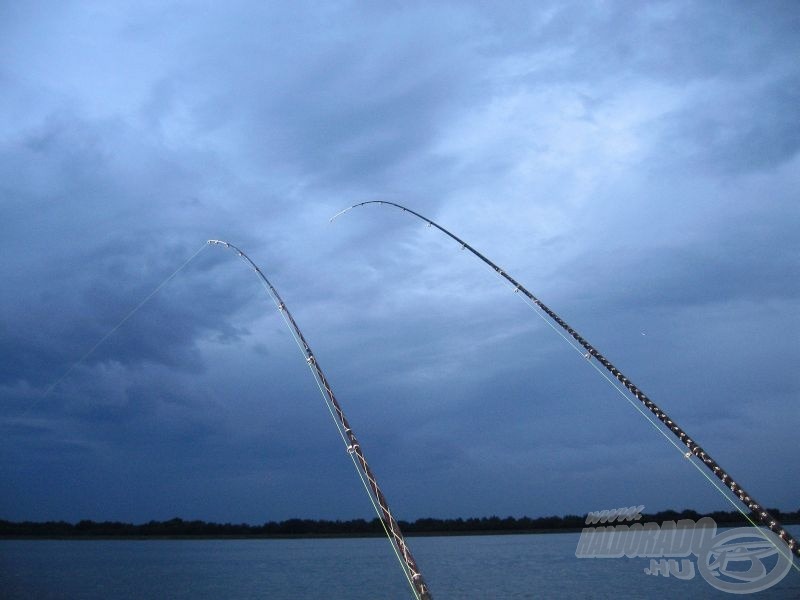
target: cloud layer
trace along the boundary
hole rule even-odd
[[[227,239],[246,250],[279,289],[316,353],[400,517],[575,513],[633,504],[662,508],[730,509],[728,504],[620,397],[488,270],[444,236],[392,208],[367,206],[327,223],[339,209],[368,199],[385,199],[407,205],[447,227],[508,270],[608,356],[766,505],[795,510],[800,488],[792,472],[799,384],[792,345],[797,338],[800,102],[800,14],[792,2],[753,6],[670,2],[648,5],[566,3],[475,5],[272,4],[236,2],[190,10],[181,3],[7,5],[0,14],[0,231],[5,247],[0,263],[0,360],[2,518],[42,520],[188,518],[259,523],[270,519],[368,517],[370,509],[303,361],[262,287],[243,264],[218,248],[206,248],[82,362],[75,363],[209,238]]]

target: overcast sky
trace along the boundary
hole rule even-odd
[[[231,251],[208,246],[79,365],[79,359],[209,238],[226,239],[247,251],[280,291],[319,359],[396,514],[402,518],[569,514],[644,503],[647,509],[733,509],[698,472],[491,271],[440,233],[396,209],[371,205],[327,222],[339,209],[380,198],[404,204],[447,227],[506,269],[587,338],[687,431],[762,504],[786,510],[800,509],[798,374],[800,270],[800,11],[796,2],[521,3],[208,3],[130,2],[0,4],[0,449],[0,519],[145,521],[175,517],[255,523],[290,518],[370,518],[374,515],[298,348],[257,279]]]

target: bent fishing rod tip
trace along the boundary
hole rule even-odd
[[[363,206],[369,204],[375,203],[380,204],[392,204],[382,200],[370,200],[364,202],[358,203],[348,207],[340,211],[330,218],[328,222],[333,222],[337,218],[343,214],[357,207]]]
[[[329,219],[329,223],[331,223],[338,217],[347,212],[353,208],[358,205],[354,205],[349,207],[348,207],[340,211],[334,215]]]

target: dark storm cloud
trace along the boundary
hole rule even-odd
[[[0,26],[0,106],[7,117],[0,126],[0,277],[0,393],[3,403],[2,477],[11,491],[0,499],[2,518],[204,518],[257,521],[290,517],[361,518],[368,508],[300,355],[255,276],[229,250],[207,248],[45,397],[41,394],[209,238],[227,239],[246,250],[279,289],[313,347],[397,510],[404,517],[579,512],[635,502],[655,508],[718,507],[720,502],[638,415],[486,268],[436,231],[386,206],[359,208],[327,225],[335,211],[363,199],[391,199],[438,220],[499,263],[581,331],[747,482],[769,503],[792,509],[798,486],[784,477],[768,477],[752,446],[780,473],[797,424],[786,410],[799,393],[788,341],[796,330],[798,120],[797,11],[791,2],[734,6],[677,2],[588,5],[582,2],[539,5],[279,5],[239,3],[186,10],[182,5],[4,5]]]
[[[20,378],[39,385],[50,381],[90,348],[203,242],[195,237],[188,246],[178,219],[161,204],[175,191],[171,206],[191,192],[191,176],[167,157],[149,156],[128,168],[124,161],[135,158],[115,144],[126,129],[119,125],[97,126],[69,115],[49,119],[37,132],[3,145],[2,158],[5,180],[3,238],[17,252],[5,262],[6,335],[2,336],[5,356],[2,381],[12,382]],[[233,336],[237,332],[208,312],[208,306],[221,305],[218,290],[207,290],[202,281],[193,286],[158,296],[145,310],[145,316],[123,342],[113,339],[105,346],[102,360],[131,364],[141,360],[186,367],[198,361],[190,350],[198,333],[214,331],[221,336]],[[141,168],[147,169],[151,190],[139,177]],[[222,310],[235,309],[235,304],[225,302]],[[89,358],[89,364],[102,359],[96,355]],[[191,214],[179,207],[176,213]]]

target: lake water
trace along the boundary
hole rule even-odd
[[[83,541],[19,540],[0,541],[0,597],[12,599],[80,598],[89,599],[189,598],[193,599],[246,598],[297,599],[307,598],[406,599],[414,598],[386,538],[359,539],[221,540],[87,540]],[[577,559],[575,554],[579,533],[526,535],[435,537],[413,537],[408,540],[435,599],[538,598],[737,598],[713,588],[698,574],[690,581],[644,574],[649,559]],[[758,598],[800,598],[800,574],[794,568],[778,585],[757,594]],[[789,527],[796,536],[800,527]]]

